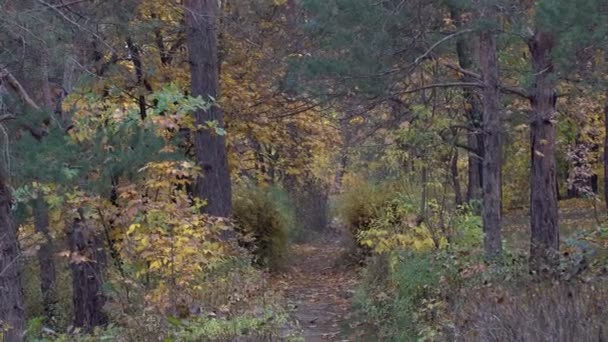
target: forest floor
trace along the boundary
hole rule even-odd
[[[278,275],[273,283],[281,288],[291,312],[295,327],[306,342],[329,341],[352,341],[356,340],[354,336],[347,336],[353,333],[351,317],[353,296],[357,278],[357,268],[346,261],[346,250],[341,237],[332,235],[317,239],[313,242],[301,243],[292,246],[291,261],[286,272]]]
[[[353,313],[352,300],[357,284],[360,268],[349,259],[348,240],[341,234],[335,231],[316,238],[309,242],[298,243],[291,245],[290,261],[285,271],[274,275],[271,280],[272,286],[285,297],[291,316],[291,322],[286,329],[289,335],[300,335],[306,342],[329,341],[373,341],[365,324],[357,321],[357,317]],[[577,232],[593,229],[597,224],[592,202],[585,200],[560,201],[560,219],[562,236],[567,237]],[[527,251],[529,236],[529,215],[527,210],[512,210],[506,213],[504,225],[507,243],[511,248]],[[608,220],[605,214],[599,214],[601,220]]]

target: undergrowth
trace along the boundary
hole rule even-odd
[[[294,225],[294,214],[288,203],[288,197],[278,189],[264,189],[253,187],[243,187],[235,194],[233,202],[233,216],[238,229],[243,237],[242,242],[246,247],[254,253],[258,265],[267,267],[272,270],[280,270],[285,266],[288,255],[288,247],[290,231]]]

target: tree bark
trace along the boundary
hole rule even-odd
[[[482,97],[483,105],[484,150],[483,167],[483,208],[482,215],[483,219],[484,241],[485,254],[487,258],[494,258],[500,255],[502,251],[501,216],[501,166],[502,162],[500,105],[499,72],[495,31],[485,28],[480,34],[480,63],[484,85]],[[496,13],[492,5],[486,5],[483,9],[486,19],[492,21],[496,20]]]
[[[204,100],[217,99],[219,94],[219,71],[216,21],[219,9],[217,0],[184,0],[188,47],[189,51],[192,96],[201,96]],[[196,180],[196,194],[199,198],[207,200],[208,204],[202,209],[208,214],[226,217],[231,215],[231,184],[226,152],[225,138],[207,129],[196,129],[195,136],[195,152],[197,164],[201,167],[203,175]],[[195,114],[196,127],[204,127],[208,121],[215,121],[222,128],[224,124],[223,112],[215,105],[207,110],[198,110]]]
[[[0,333],[6,342],[14,342],[23,341],[23,335],[25,324],[23,294],[21,283],[21,275],[22,269],[16,228],[14,224],[11,212],[11,207],[12,197],[6,180],[6,176],[0,170]],[[6,330],[2,329],[4,325],[8,326]]]
[[[451,173],[452,183],[454,194],[454,201],[457,206],[461,206],[463,203],[459,174],[458,164],[459,156],[458,149],[454,149],[453,155],[452,155],[450,163],[450,167]]]
[[[54,250],[52,240],[49,231],[49,215],[48,206],[41,194],[34,202],[34,223],[36,232],[42,235],[44,241],[40,244],[40,248],[37,253],[38,261],[40,269],[40,283],[44,310],[47,321],[51,321],[55,315],[54,309],[57,302],[56,297],[56,277],[54,257]]]
[[[463,89],[463,94],[466,104],[466,114],[470,131],[467,135],[467,144],[471,150],[468,153],[468,169],[467,202],[482,199],[482,185],[483,155],[484,157],[482,126],[483,119],[480,104],[474,90],[465,86]],[[459,37],[456,42],[457,55],[459,65],[462,69],[469,70],[473,67],[472,48],[470,43],[466,37]],[[453,3],[450,7],[450,15],[457,28],[461,29],[463,25],[460,11]],[[467,75],[463,75],[460,80],[465,83],[478,81]]]
[[[90,332],[95,326],[102,326],[107,323],[107,319],[102,310],[106,299],[102,291],[103,279],[103,275],[105,264],[105,256],[101,240],[92,227],[88,226],[81,212],[80,218],[75,218],[68,233],[68,238],[70,243],[71,259],[71,267],[73,286],[74,326],[81,328],[85,331]]]
[[[422,166],[421,173],[421,185],[422,187],[421,192],[421,196],[419,212],[417,219],[417,225],[419,225],[425,221],[427,217],[427,198],[428,192],[427,194],[428,189],[427,185],[428,179],[428,170],[426,166]]]
[[[608,88],[605,93],[604,116],[605,139],[604,140],[604,158],[603,162],[604,170],[604,196],[606,208],[608,211]]]
[[[131,60],[135,69],[135,73],[137,81],[137,85],[141,88],[143,86],[144,89],[140,89],[137,91],[140,92],[138,99],[138,103],[140,112],[140,116],[141,120],[145,120],[147,116],[147,104],[145,96],[143,92],[145,88],[145,92],[150,93],[153,91],[151,86],[145,77],[143,64],[139,48],[133,41],[131,37],[128,37],[126,41],[127,47],[131,56]]]
[[[554,44],[554,38],[551,34],[544,32],[537,32],[528,42],[533,64],[534,78],[531,100],[532,109],[531,132],[531,198],[530,202],[531,228],[530,258],[532,269],[538,271],[545,267],[552,267],[558,260],[559,246],[558,203],[555,185],[556,179],[556,170],[555,147],[556,142],[555,111],[556,102],[554,69],[551,54]]]

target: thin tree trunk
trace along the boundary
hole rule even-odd
[[[482,181],[483,159],[484,153],[483,148],[482,119],[482,110],[474,90],[469,88],[464,88],[463,93],[466,104],[466,113],[470,130],[467,135],[467,143],[470,150],[468,154],[468,169],[467,202],[482,199]],[[456,42],[457,55],[459,66],[464,69],[468,70],[473,67],[472,48],[470,43],[466,37],[459,37]],[[459,30],[463,25],[462,23],[461,12],[453,3],[450,7],[450,16]],[[462,75],[461,82],[475,82],[476,80],[467,75]]]
[[[40,269],[40,283],[44,310],[47,321],[51,321],[55,315],[54,309],[57,302],[56,295],[56,271],[54,259],[54,252],[52,239],[49,233],[49,207],[40,193],[34,204],[34,223],[36,232],[44,238],[37,253],[38,261]]]
[[[454,151],[450,162],[450,166],[452,182],[453,187],[455,204],[459,206],[463,204],[463,200],[462,195],[460,182],[458,164],[459,156],[458,149],[454,149]]]
[[[0,334],[3,334],[4,341],[9,342],[16,342],[23,341],[23,334],[25,323],[23,299],[23,295],[21,283],[21,275],[22,269],[16,228],[14,224],[11,212],[11,205],[12,199],[10,191],[6,181],[6,177],[0,170]],[[6,330],[2,327],[6,325]]]
[[[152,88],[150,84],[145,77],[143,64],[139,48],[136,46],[131,37],[128,37],[126,41],[127,46],[130,54],[131,60],[134,66],[138,86],[142,88],[142,85],[147,93],[152,93]],[[142,89],[139,89],[140,94],[138,97],[138,103],[140,112],[140,116],[141,120],[145,120],[147,116],[147,104],[145,96]]]
[[[335,178],[335,187],[334,189],[335,193],[340,193],[342,189],[343,181],[347,169],[349,156],[348,153],[348,149],[345,145],[342,149],[342,154],[339,161],[339,165]]]
[[[218,14],[218,0],[186,0],[184,2],[190,65],[192,96],[201,96],[206,100],[218,98],[219,90],[219,71],[216,21]],[[225,138],[207,129],[200,129],[195,132],[195,152],[197,164],[201,167],[203,175],[196,180],[196,196],[209,202],[202,210],[212,215],[226,217],[231,215],[231,185],[226,152]],[[224,124],[223,112],[215,105],[207,110],[199,110],[195,113],[196,125],[203,128],[207,122],[214,121],[222,128]]]
[[[531,265],[533,269],[539,271],[542,267],[555,265],[559,251],[558,203],[555,185],[556,179],[556,170],[555,147],[556,142],[555,111],[556,98],[555,91],[555,84],[551,54],[554,43],[554,39],[551,34],[538,31],[528,43],[531,54],[534,73],[534,84],[531,100],[533,115],[531,122],[531,202],[531,233],[530,256]]]
[[[105,257],[102,243],[97,233],[87,224],[81,212],[80,217],[73,220],[68,236],[70,244],[71,258],[71,266],[73,285],[74,326],[81,328],[85,331],[90,332],[95,326],[102,326],[107,323],[107,319],[102,310],[106,299],[102,291],[103,279],[103,275],[105,264]]]
[[[496,40],[495,32],[491,30],[483,30],[480,35],[480,62],[484,83],[482,100],[484,111],[483,116],[484,142],[483,177],[483,216],[484,244],[486,257],[494,258],[502,253],[501,215],[501,129],[500,108],[499,75]],[[486,18],[491,21],[496,20],[496,13],[492,5],[486,5],[483,9]]]
[[[606,208],[608,211],[608,88],[605,93],[604,122],[605,133],[604,146],[604,158],[603,162],[604,168],[604,196]]]
[[[49,110],[53,109],[53,98],[50,83],[49,77],[50,73],[49,58],[48,52],[44,47],[41,51],[41,59],[40,59],[42,75],[42,84],[43,102],[45,107]]]
[[[417,225],[419,225],[425,221],[427,217],[427,193],[428,189],[427,185],[428,179],[428,171],[426,166],[422,166],[421,175],[422,189],[421,194],[420,207],[418,216],[417,221]]]

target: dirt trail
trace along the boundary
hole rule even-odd
[[[294,319],[306,342],[329,341],[351,341],[342,332],[343,328],[348,325],[349,314],[352,310],[351,302],[355,283],[356,274],[352,267],[341,265],[340,260],[344,255],[343,250],[338,242],[321,241],[312,243],[295,245],[292,247],[291,264],[288,271],[280,276],[279,282],[283,288]]]

